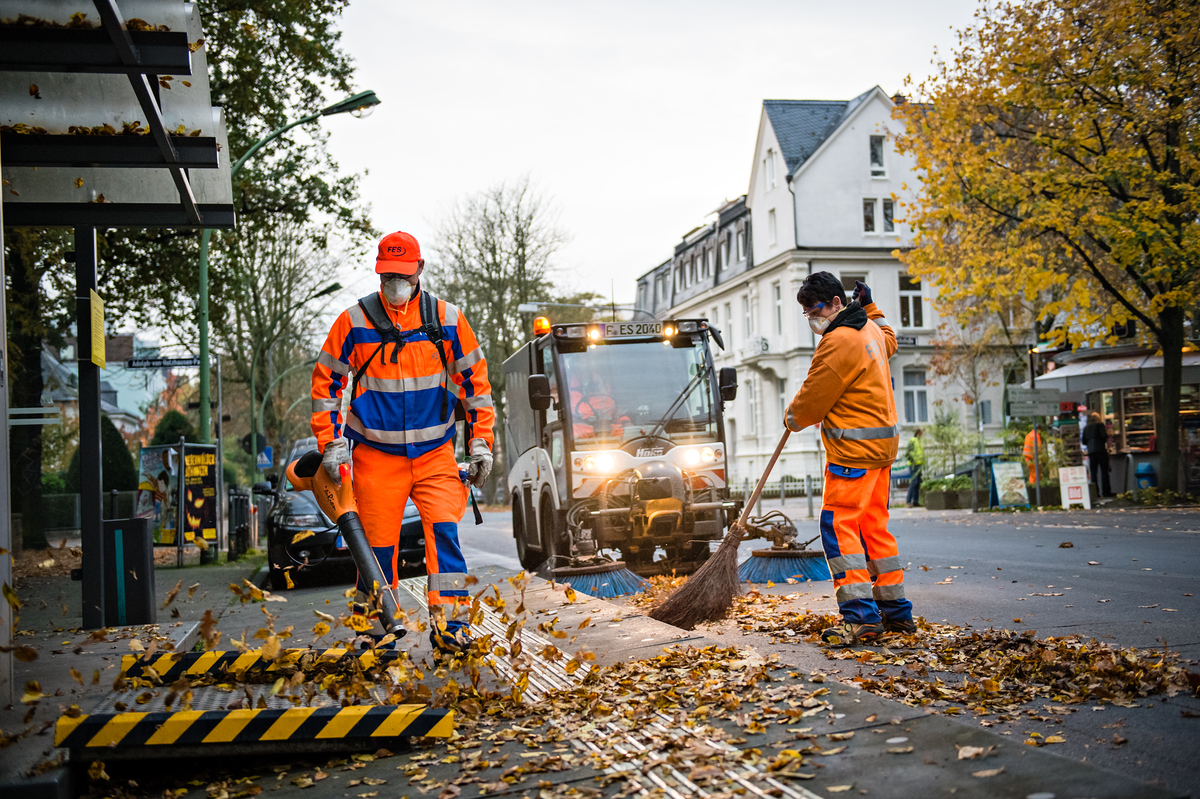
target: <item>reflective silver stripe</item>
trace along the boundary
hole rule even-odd
[[[455,423],[452,417],[448,423],[415,430],[401,431],[378,430],[365,427],[357,416],[351,412],[348,417],[345,425],[362,435],[369,441],[397,445],[414,444],[436,440],[444,436],[446,432]]]
[[[434,591],[467,590],[466,582],[467,574],[463,573],[440,573],[428,575],[427,581],[428,591]]]
[[[464,397],[463,402],[465,409],[469,410],[487,407],[494,407],[492,396],[489,394],[474,396]]]
[[[347,312],[354,328],[365,329],[369,329],[371,326],[366,318],[365,314],[360,306],[356,304],[348,309]]]
[[[411,391],[417,391],[440,387],[443,382],[443,374],[439,372],[435,374],[417,377],[391,378],[383,378],[365,374],[360,378],[359,385],[364,391],[369,390],[390,393],[397,393]]]
[[[457,325],[459,312],[457,307],[448,302],[444,302],[445,308],[445,317],[441,324],[445,327],[453,327]]]
[[[853,599],[864,599],[871,598],[872,594],[870,583],[851,583],[837,588],[835,598],[839,604]]]
[[[449,366],[449,371],[455,374],[460,373],[475,364],[483,360],[484,356],[481,347],[476,347],[472,352],[468,353],[461,358],[453,362]]]
[[[897,585],[875,586],[873,589],[873,596],[878,601],[900,600],[905,598],[904,588],[902,584]]]
[[[312,400],[312,414],[339,410],[341,405],[341,400],[337,398],[327,398],[325,399],[316,399]]]
[[[859,440],[873,440],[893,438],[899,436],[900,430],[898,424],[887,427],[841,429],[826,426],[821,428],[824,433],[834,439]]]
[[[882,316],[873,320],[878,326],[883,327],[891,327],[886,318]]]
[[[850,554],[828,559],[828,564],[832,573],[843,573],[852,570],[858,570],[867,569],[868,565],[864,554]]]
[[[798,431],[799,429],[793,415],[792,409],[789,405],[785,415],[785,424],[788,429],[794,431]]]
[[[901,571],[902,567],[898,556],[891,556],[883,558],[872,560],[867,563],[867,568],[870,574],[874,576],[885,573],[897,571]]]
[[[317,363],[327,368],[336,375],[345,376],[349,371],[349,366],[323,350],[317,356]]]
[[[481,454],[490,454],[490,451],[485,440],[481,438],[474,438],[471,442],[470,450],[472,455]]]

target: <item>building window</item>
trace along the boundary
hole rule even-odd
[[[886,176],[886,171],[884,165],[884,136],[879,136],[873,135],[869,137],[870,142],[869,146],[871,175],[872,177],[881,178]]]
[[[705,250],[704,257],[704,277],[706,278],[711,277],[714,257],[714,249],[710,248]]]
[[[928,422],[928,404],[926,388],[926,373],[924,369],[917,370],[907,370],[903,372],[905,422],[911,424]]]
[[[875,216],[876,210],[876,201],[873,199],[864,199],[862,203],[863,215],[863,229],[864,233],[872,233],[876,232],[876,220]]]
[[[848,297],[852,294],[856,287],[856,282],[860,281],[867,284],[867,275],[864,273],[841,273],[840,278],[842,286]]]
[[[769,243],[774,246],[777,242],[777,226],[776,213],[775,209],[770,209],[768,212],[768,233]]]
[[[776,182],[775,153],[773,149],[768,149],[763,162],[764,166],[764,178],[768,189],[772,189],[776,187]]]
[[[923,305],[920,280],[913,278],[906,274],[900,274],[899,279],[901,319],[901,328],[923,328]]]
[[[730,237],[727,236],[723,242],[721,254],[721,262],[718,267],[728,269],[730,262],[731,242]]]
[[[732,310],[731,303],[724,303],[724,312],[725,330],[728,336],[730,349],[732,349],[734,345],[734,324],[732,318]]]
[[[781,335],[783,333],[782,312],[783,305],[782,300],[781,284],[777,282],[772,285],[774,305],[775,327],[776,333]]]
[[[988,425],[992,424],[992,415],[991,400],[981,400],[979,403],[979,420],[981,425]]]
[[[675,273],[675,291],[678,292],[683,288],[684,272],[684,266],[682,261],[676,266]]]
[[[748,341],[752,333],[752,322],[750,306],[750,301],[748,296],[742,296],[742,310],[744,321],[744,333]]]
[[[883,232],[887,233],[891,233],[895,231],[894,220],[894,203],[892,199],[882,199],[883,223]]]
[[[746,248],[745,246],[746,238],[745,230],[737,231],[736,238],[737,261],[740,262],[746,258]]]
[[[779,417],[782,425],[786,415],[789,402],[786,389],[786,379],[780,378],[777,382],[779,410]],[[782,468],[780,474],[787,474]]]

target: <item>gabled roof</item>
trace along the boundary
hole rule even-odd
[[[789,175],[794,174],[870,94],[878,90],[873,88],[849,101],[787,100],[764,100],[763,105],[780,146]]]

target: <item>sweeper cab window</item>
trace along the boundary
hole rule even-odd
[[[672,341],[628,341],[620,343],[602,343],[579,350],[560,353],[563,381],[568,392],[563,408],[577,450],[617,447],[632,439],[645,436],[658,428],[659,434],[679,443],[711,442],[718,440],[717,417],[713,407],[713,391],[703,339],[693,342],[688,347]]]

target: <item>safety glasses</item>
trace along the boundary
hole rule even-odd
[[[808,309],[802,309],[803,316],[807,319],[811,319],[814,315],[819,313],[825,306],[825,303],[821,302]]]

